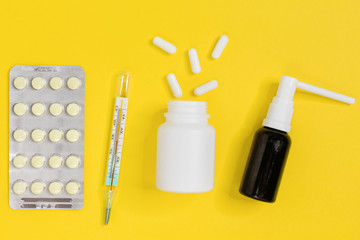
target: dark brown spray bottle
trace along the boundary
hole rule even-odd
[[[282,76],[279,85],[277,93],[270,105],[267,115],[263,123],[264,127],[258,130],[255,135],[242,184],[239,191],[246,196],[262,201],[269,202],[274,202],[276,198],[277,193],[291,143],[289,135],[287,134],[290,130],[290,125],[293,113],[293,108],[294,104],[293,99],[296,88],[298,88],[340,101],[350,104],[355,104],[355,99],[350,97],[320,88],[301,82],[294,78],[286,76]]]

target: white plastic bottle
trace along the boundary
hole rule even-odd
[[[157,145],[156,185],[158,189],[169,192],[184,193],[195,193],[206,192],[212,190],[214,186],[215,147],[215,130],[208,122],[209,115],[206,112],[207,105],[206,102],[190,101],[168,101],[168,111],[165,115],[167,121],[158,128]]]

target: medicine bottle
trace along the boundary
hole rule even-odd
[[[294,104],[293,99],[296,89],[300,89],[339,101],[351,104],[355,104],[355,99],[341,94],[324,89],[301,82],[294,78],[287,76],[282,76],[279,85],[277,93],[270,105],[267,115],[263,123],[264,127],[259,129],[256,133],[253,142],[243,180],[242,184],[239,191],[244,195],[254,199],[266,202],[274,202],[276,197],[291,144],[289,133],[291,128],[291,122],[294,109]],[[311,141],[310,136],[308,141]]]
[[[209,115],[206,112],[207,106],[206,102],[188,101],[168,101],[168,111],[165,115],[167,121],[158,127],[157,140],[156,185],[158,189],[169,192],[184,193],[195,193],[206,192],[212,190],[214,185],[215,146],[215,130],[208,122]]]

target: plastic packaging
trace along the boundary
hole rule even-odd
[[[290,125],[293,112],[293,98],[297,87],[320,95],[340,101],[351,104],[355,102],[353,98],[323,89],[301,82],[296,79],[291,77],[283,76],[280,81],[277,93],[270,105],[266,118],[263,122],[264,128],[259,129],[255,135],[250,153],[249,158],[240,192],[248,197],[267,202],[275,202],[277,193],[291,143],[290,137],[286,134],[290,131]]]
[[[10,70],[9,99],[10,104],[9,123],[9,203],[12,209],[66,209],[73,210],[82,208],[84,200],[84,127],[85,77],[84,70],[78,66],[33,66],[17,65]],[[64,107],[74,103],[82,109],[74,116],[63,111]],[[76,156],[79,164],[70,166],[64,163],[72,156]],[[72,189],[70,194],[66,189]],[[76,188],[69,188],[76,185]]]
[[[212,190],[214,185],[215,146],[215,130],[208,122],[209,115],[206,114],[207,102],[186,101],[168,101],[168,111],[165,115],[167,121],[158,128],[157,141],[156,185],[158,189],[169,192],[184,193],[195,193],[206,192]]]

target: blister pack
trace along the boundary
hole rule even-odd
[[[80,66],[51,66],[17,65],[10,70],[9,93],[9,203],[12,209],[66,209],[73,210],[82,209],[84,202],[84,133],[85,87],[85,72]]]

